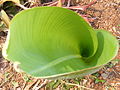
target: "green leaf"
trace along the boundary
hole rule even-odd
[[[11,22],[10,27],[10,31],[8,35],[6,43],[3,50],[3,56],[7,59],[14,62],[19,62],[20,64],[19,65],[22,70],[31,75],[36,77],[45,78],[70,78],[87,75],[97,71],[98,70],[105,64],[109,62],[117,53],[118,49],[118,42],[115,37],[106,31],[100,30],[96,31],[81,17],[74,12],[70,10],[58,7],[37,7],[39,8],[34,8],[27,10],[25,10],[16,15]]]
[[[101,83],[99,82],[103,83],[107,81],[106,80],[102,80],[97,78],[95,79],[95,83]]]

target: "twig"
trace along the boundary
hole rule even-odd
[[[67,7],[70,7],[70,4],[71,0],[68,0]]]
[[[53,3],[52,3],[49,5],[46,6],[54,6],[58,4],[58,1],[57,1]]]
[[[112,67],[114,73],[120,78],[120,74],[119,74],[116,72],[114,67]]]
[[[8,81],[3,82],[0,86],[1,87],[7,83],[10,79],[11,78],[15,75],[13,74],[6,80]]]
[[[46,80],[41,84],[41,85],[37,87],[37,90],[39,90],[44,87],[50,82],[52,81],[48,80],[50,81]]]
[[[49,5],[53,3],[58,2],[59,1],[51,1],[53,2],[43,3],[43,7],[45,5]]]
[[[76,10],[80,10],[84,11],[84,8],[83,8],[79,6],[73,6],[71,7],[62,7],[64,8]]]
[[[89,90],[96,90],[94,89],[89,88],[76,84],[70,83],[66,83],[66,82],[61,80],[61,82],[67,85],[76,86],[79,88],[83,88]]]
[[[32,89],[33,90],[38,90],[38,86],[40,82],[40,81],[39,79]]]
[[[15,4],[25,10],[30,9],[20,4]]]
[[[92,1],[87,5],[83,7],[85,11],[88,7],[89,7],[97,2],[99,0],[94,0]]]
[[[97,2],[97,0],[93,0],[93,1],[88,4],[89,5],[83,6],[76,6],[68,7],[70,6],[68,3],[67,7],[64,7],[64,8],[76,10],[80,10],[84,11],[89,7]],[[69,1],[70,4],[70,0]]]
[[[30,88],[32,88],[34,84],[39,80],[35,79],[29,84],[27,81],[24,87],[23,86],[23,90],[30,90]]]
[[[8,61],[0,61],[0,65],[2,63],[8,63]]]
[[[62,7],[62,0],[58,0],[58,4],[57,5],[58,7]]]
[[[3,71],[7,65],[8,62],[6,61],[2,61],[4,62],[0,62],[0,64],[3,63],[4,65],[1,69],[1,71]]]

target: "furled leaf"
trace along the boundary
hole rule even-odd
[[[85,22],[83,18],[79,16],[74,12],[70,10],[62,8],[56,7],[37,7],[39,8],[34,8],[27,10],[25,10],[16,15],[11,22],[10,29],[10,31],[7,38],[6,44],[3,50],[3,55],[5,58],[14,62],[19,62],[20,64],[20,68],[27,73],[36,77],[47,78],[69,78],[81,76],[85,75],[90,74],[98,70],[104,65],[110,61],[117,54],[118,48],[118,42],[115,37],[110,34],[109,32],[102,30],[95,30],[86,22]]]

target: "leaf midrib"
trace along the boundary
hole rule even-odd
[[[30,72],[28,73],[32,74],[36,72],[41,72],[48,68],[49,68],[58,64],[65,61],[76,58],[81,58],[81,56],[79,55],[69,55],[67,56],[61,57],[54,60],[51,60],[53,61],[49,63],[41,68],[41,67],[42,66],[38,67]]]

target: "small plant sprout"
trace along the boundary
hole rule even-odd
[[[117,40],[113,35],[108,32],[104,30],[99,29],[95,30],[81,17],[79,15],[72,11],[64,8],[58,7],[36,7],[38,8],[34,8],[22,11],[15,16],[10,23],[9,30],[7,38],[6,43],[3,49],[3,56],[7,59],[13,62],[18,62],[19,64],[20,69],[27,73],[27,74],[31,75],[35,77],[50,79],[74,78],[79,77],[93,73],[97,71],[113,59],[116,55],[118,51],[119,45]],[[102,82],[104,81],[99,81]]]

